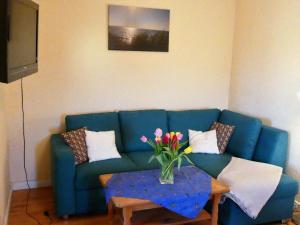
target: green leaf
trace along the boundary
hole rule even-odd
[[[184,156],[186,160],[192,165],[194,165],[194,164],[184,153],[183,158]]]
[[[151,163],[156,157],[157,156],[153,155],[149,158],[148,163]]]
[[[184,142],[179,144],[180,147],[179,148],[183,147],[184,146],[189,142],[187,141]]]
[[[182,160],[182,158],[180,156],[178,159],[178,169],[179,171],[181,166]]]
[[[153,142],[152,140],[148,140],[147,142],[151,147],[155,149],[156,147],[156,146]]]
[[[165,151],[164,154],[166,154],[170,156],[171,158],[173,156],[171,152],[167,151]]]
[[[163,155],[162,154],[155,156],[155,157],[160,164],[161,165],[163,165]]]
[[[170,151],[170,148],[168,147],[163,147],[163,149],[167,150],[165,151]]]

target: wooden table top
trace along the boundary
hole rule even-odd
[[[148,204],[153,202],[150,202],[152,201],[141,199],[127,198],[121,197],[112,197],[112,200],[117,208],[122,208],[130,206],[135,206]],[[229,188],[225,185],[221,183],[214,178],[212,178],[212,190],[211,195],[220,194],[226,193],[229,192]],[[114,175],[112,174],[104,174],[106,175],[101,175],[99,176],[99,180],[102,186],[105,187],[107,183],[111,178]]]

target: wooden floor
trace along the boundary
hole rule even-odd
[[[51,220],[51,224],[56,225],[107,225],[108,223],[105,215],[85,216],[80,216],[72,217],[67,220],[64,220],[56,217],[54,213],[54,208],[53,197],[51,188],[40,188],[38,189],[33,189],[30,193],[28,208],[29,213],[39,220],[41,225],[48,225],[50,221],[48,217],[44,215],[45,210],[49,212]],[[26,215],[25,211],[26,207],[26,201],[27,193],[27,190],[17,191],[13,193],[9,218],[8,225],[37,225],[39,224]],[[210,225],[206,222],[201,223],[196,223],[192,225]],[[116,225],[121,225],[120,223],[116,223]]]

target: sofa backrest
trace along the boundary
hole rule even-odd
[[[65,117],[66,127],[66,131],[74,130],[85,127],[93,131],[103,131],[114,130],[116,135],[116,144],[119,152],[147,151],[152,151],[152,148],[147,144],[141,142],[140,137],[144,135],[152,139],[154,138],[154,132],[156,128],[161,128],[163,132],[176,131],[181,131],[184,135],[184,140],[188,140],[188,129],[205,131],[209,129],[215,120],[225,124],[234,125],[235,129],[227,147],[226,152],[238,157],[276,165],[285,169],[287,155],[288,133],[282,130],[262,125],[259,119],[251,117],[227,110],[221,111],[217,109],[207,109],[205,110],[196,110],[174,111],[154,110],[127,111],[89,114],[73,115],[69,115]]]
[[[120,131],[118,113],[116,112],[110,112],[106,113],[100,113],[88,114],[74,115],[70,115],[66,116],[65,120],[66,126],[66,131],[68,131],[78,129],[83,127],[87,127],[88,130],[95,131],[108,131],[113,130],[115,131],[116,139],[116,145],[119,152],[123,152],[123,148],[121,139],[121,135]]]
[[[183,141],[187,141],[188,139],[188,129],[190,129],[200,131],[205,131],[209,130],[213,123],[214,122],[218,120],[220,114],[220,110],[218,109],[206,109],[202,110],[196,110],[174,111],[168,111],[168,125],[169,131],[179,131],[183,133]]]
[[[254,161],[262,162],[271,164],[279,166],[285,169],[287,156],[288,138],[288,134],[286,131],[266,126],[263,126],[258,140],[253,158]]]
[[[120,124],[122,135],[122,141],[126,152],[153,150],[150,145],[141,142],[140,137],[144,135],[149,138],[154,139],[154,133],[156,128],[161,128],[164,132],[168,132],[167,121],[167,112],[164,110],[142,110],[138,111],[120,111],[119,114]]]
[[[219,122],[230,125],[234,125],[235,127],[234,131],[230,140],[227,146],[226,152],[230,153],[234,156],[250,160],[252,159],[255,151],[255,147],[258,140],[262,125],[262,123],[259,119],[241,114],[227,110],[223,110],[219,119]]]

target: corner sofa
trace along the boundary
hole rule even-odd
[[[140,136],[145,135],[153,138],[153,131],[158,127],[165,131],[181,131],[186,141],[188,137],[188,129],[207,131],[215,121],[235,126],[235,130],[229,142],[225,153],[220,155],[199,153],[188,155],[194,164],[215,178],[230,161],[232,156],[279,166],[285,169],[288,139],[288,135],[286,131],[262,125],[262,122],[258,119],[227,110],[211,109],[199,110],[174,111],[156,110],[126,111],[66,116],[66,131],[77,129],[86,126],[89,130],[96,131],[114,130],[116,135],[116,145],[122,157],[121,159],[114,159],[82,164],[75,167],[74,157],[70,148],[64,141],[60,134],[55,134],[51,137],[53,186],[56,205],[56,212],[59,216],[106,212],[106,207],[103,189],[98,181],[99,174],[152,169],[160,168],[156,161],[148,164],[148,160],[152,153],[152,149],[140,141]],[[229,199],[219,206],[219,223],[225,225],[243,225],[258,224],[292,218],[294,198],[298,191],[298,182],[284,173],[275,192],[255,220],[247,216],[234,202]]]

